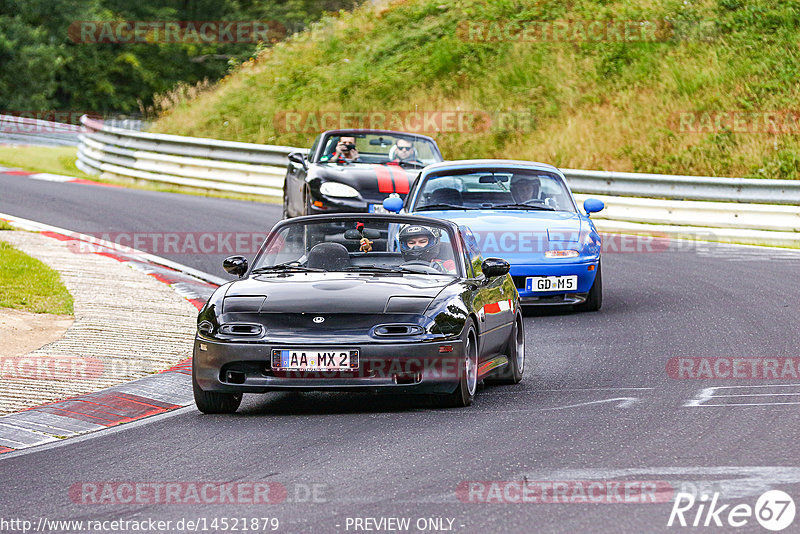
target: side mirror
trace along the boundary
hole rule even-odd
[[[488,278],[503,276],[509,273],[510,265],[507,261],[499,258],[486,258],[482,264],[482,273]]]
[[[391,196],[384,199],[383,203],[383,207],[389,212],[394,213],[398,213],[402,210],[404,203],[402,199],[398,196]]]
[[[242,256],[233,256],[226,258],[223,262],[223,269],[230,274],[238,276],[240,279],[248,271],[248,261],[246,257]]]
[[[583,207],[587,214],[589,214],[603,210],[605,206],[603,202],[597,199],[590,198],[585,200]]]
[[[288,160],[293,163],[307,169],[307,162],[305,157],[302,153],[298,152],[293,152],[288,155]]]

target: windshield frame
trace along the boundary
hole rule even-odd
[[[324,132],[319,136],[319,144],[316,145],[314,153],[310,154],[312,163],[321,164],[326,163],[320,161],[331,137],[351,136],[378,135],[382,135],[396,137],[405,139],[413,143],[418,142],[425,142],[430,143],[433,155],[439,159],[425,165],[430,165],[443,162],[444,158],[436,142],[432,137],[420,134],[405,132],[386,130],[367,130],[353,129],[351,130],[332,130]]]
[[[523,172],[543,174],[558,181],[568,196],[572,210],[564,209],[556,209],[551,212],[563,212],[581,214],[579,210],[572,192],[561,173],[550,169],[545,169],[536,167],[481,165],[477,166],[451,167],[433,170],[429,172],[423,171],[412,189],[412,194],[408,195],[409,202],[406,207],[407,212],[415,214],[421,199],[421,194],[429,179],[449,176],[470,175],[484,173],[488,174],[501,173],[519,173]],[[539,210],[533,207],[529,211],[539,213],[550,213],[552,210]],[[504,209],[502,208],[489,208],[474,207],[465,209]]]
[[[245,277],[249,278],[252,274],[253,270],[262,267],[259,262],[286,227],[301,224],[321,224],[327,221],[334,222],[344,221],[363,222],[371,221],[388,224],[433,226],[440,229],[447,234],[456,267],[456,274],[442,274],[460,279],[466,278],[467,269],[464,263],[460,232],[457,225],[446,220],[414,215],[377,214],[343,213],[342,214],[314,215],[285,219],[276,224],[262,243],[248,269]],[[345,273],[359,274],[357,270],[350,271],[324,271],[319,274],[330,273],[340,274]],[[425,273],[419,273],[424,276],[429,276]],[[276,271],[277,275],[281,271]]]

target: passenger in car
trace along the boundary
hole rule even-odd
[[[335,152],[330,155],[323,155],[320,159],[321,162],[347,163],[359,162],[359,154],[356,148],[356,142],[355,137],[347,136],[341,136],[337,143]]]

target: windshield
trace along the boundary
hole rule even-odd
[[[397,164],[422,167],[442,161],[434,143],[427,139],[410,134],[342,134],[340,135],[331,135],[326,139],[320,162],[336,162],[335,156],[340,139],[349,144],[354,144],[358,156],[356,162],[376,164],[396,163]]]
[[[254,263],[252,274],[287,271],[416,273],[420,274],[461,276],[462,267],[457,260],[458,255],[454,246],[454,239],[446,225],[399,223],[381,219],[362,219],[353,217],[289,223],[273,233],[259,253]]]
[[[519,209],[575,212],[575,207],[566,185],[558,175],[544,171],[519,169],[509,170],[498,170],[494,169],[480,170],[470,169],[450,171],[429,176],[422,185],[417,198],[414,210],[434,209],[452,209],[463,208],[468,209],[489,208]]]

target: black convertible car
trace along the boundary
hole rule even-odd
[[[445,406],[471,405],[479,380],[511,384],[520,381],[524,367],[524,331],[518,295],[504,259],[482,258],[470,229],[450,222],[409,215],[339,214],[328,216],[308,216],[281,221],[275,226],[250,266],[242,255],[225,259],[224,269],[241,278],[218,288],[199,313],[192,368],[195,402],[204,413],[232,413],[239,407],[243,393],[262,393],[277,390],[353,390],[432,394]]]
[[[283,201],[283,218],[314,214],[323,214],[341,212],[383,212],[382,201],[390,195],[395,193],[403,199],[420,170],[426,166],[443,160],[440,150],[432,138],[421,135],[384,130],[333,130],[324,132],[317,137],[307,155],[300,152],[291,153],[284,184]]]

